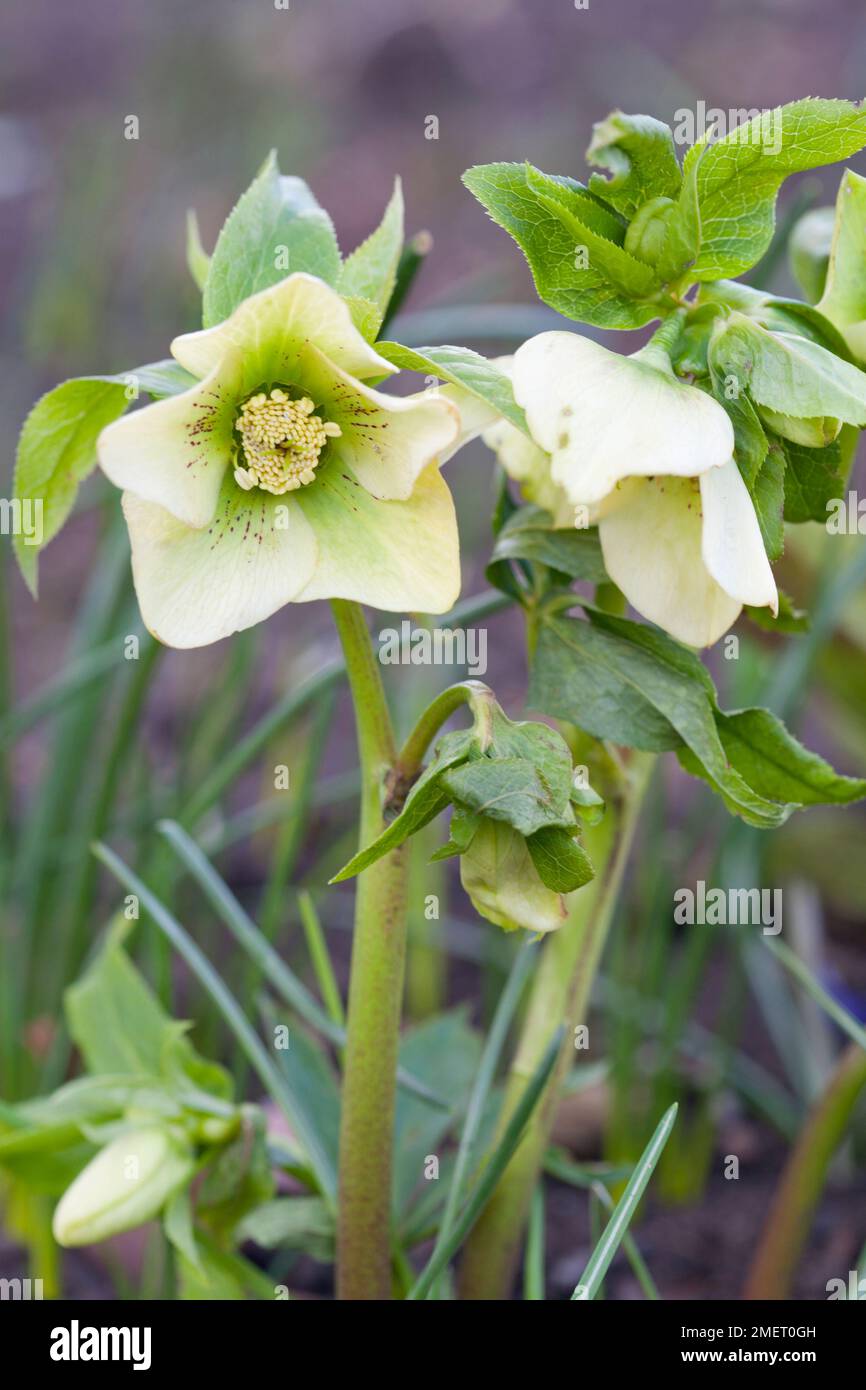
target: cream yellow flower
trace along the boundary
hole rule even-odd
[[[262,621],[285,604],[323,598],[353,599],[389,611],[445,612],[455,603],[460,583],[457,532],[452,498],[439,472],[439,462],[457,437],[460,416],[452,403],[429,393],[405,398],[384,394],[370,384],[395,370],[358,332],[345,301],[321,280],[300,272],[242,302],[225,323],[175,339],[171,354],[197,381],[188,391],[150,405],[108,426],[99,437],[98,458],[105,473],[120,488],[131,541],[135,587],[145,624],[157,639],[175,648],[205,645]]]
[[[734,623],[744,604],[777,608],[777,592],[753,504],[733,457],[733,432],[727,414],[709,395],[676,379],[666,354],[654,344],[627,358],[575,333],[553,331],[529,340],[516,352],[510,368],[515,397],[526,413],[531,442],[506,422],[498,422],[483,434],[510,475],[528,487],[527,495],[552,513],[556,526],[597,524],[607,572],[636,610],[689,646],[710,646]]]

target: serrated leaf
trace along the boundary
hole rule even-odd
[[[661,251],[656,262],[656,271],[660,279],[665,283],[681,278],[692,268],[700,249],[702,227],[697,182],[700,160],[694,160],[686,172],[673,210],[669,218]]]
[[[793,806],[825,804],[844,805],[866,797],[866,780],[842,776],[820,757],[803,746],[771,711],[761,708],[752,708],[726,714],[718,713],[717,720],[720,737],[731,764],[762,796]],[[706,771],[695,764],[694,757],[683,751],[679,757],[689,771],[706,778]]]
[[[709,145],[706,138],[689,149],[683,171],[705,151],[697,181],[702,223],[702,246],[691,272],[697,280],[716,280],[741,273],[756,263],[769,247],[774,227],[776,195],[787,175],[845,159],[866,145],[866,115],[855,102],[807,99],[776,108],[731,131],[725,138]]]
[[[755,402],[783,415],[804,419],[826,416],[857,425],[866,423],[866,373],[806,337],[767,329],[736,311],[716,332],[716,342],[731,371],[737,375],[741,390],[747,389]]]
[[[226,319],[245,299],[296,272],[306,272],[336,286],[340,274],[341,260],[333,223],[303,180],[280,174],[275,152],[271,152],[256,178],[234,207],[221,231],[213,253],[203,296],[203,322],[206,329]]]
[[[376,342],[376,351],[398,368],[438,378],[461,388],[490,407],[495,417],[503,417],[525,434],[529,434],[524,411],[515,402],[510,380],[499,367],[471,349],[447,345],[414,349],[389,341]]]
[[[370,342],[374,341],[381,322],[381,317],[379,307],[369,300],[357,297],[347,297],[346,301],[354,325],[365,339]]]
[[[784,515],[786,522],[801,523],[811,520],[825,522],[827,517],[827,502],[839,496],[844,486],[841,470],[841,450],[837,440],[825,448],[813,449],[783,440],[779,442],[786,459],[784,486]]]
[[[535,868],[543,884],[554,892],[567,893],[580,888],[595,876],[591,860],[577,840],[567,830],[556,827],[544,827],[527,839],[527,846]]]
[[[508,231],[526,256],[540,299],[568,317],[607,328],[639,328],[662,314],[659,304],[634,302],[620,287],[626,275],[642,275],[647,268],[627,255],[616,241],[606,239],[595,229],[599,220],[597,212],[586,204],[591,195],[557,180],[557,188],[541,193],[529,183],[525,165],[501,163],[473,167],[463,175],[463,181],[496,223]],[[603,267],[617,261],[619,280],[615,282]],[[543,181],[550,177],[533,172]],[[591,243],[599,258],[594,261]]]
[[[547,825],[570,826],[573,821],[534,764],[526,759],[481,757],[470,761],[445,773],[441,780],[451,799],[480,816],[506,823],[526,837]]]
[[[22,524],[15,535],[14,546],[20,569],[35,598],[37,590],[38,553],[59,532],[72,510],[79,487],[96,465],[96,441],[103,428],[121,415],[128,406],[127,385],[123,377],[107,376],[68,380],[41,397],[32,408],[22,429],[18,445],[12,498],[21,506]]]
[[[374,313],[370,316],[371,331],[360,330],[372,341],[379,329],[396,283],[396,274],[404,240],[404,205],[400,178],[395,180],[394,190],[379,226],[343,263],[337,286],[340,294],[351,300],[361,300],[373,306]]]
[[[610,171],[610,177],[592,173],[589,184],[590,191],[605,200],[630,219],[644,203],[661,196],[675,199],[679,192],[682,176],[670,127],[651,117],[643,115],[628,115],[615,110],[604,120],[594,125],[591,142],[586,152],[587,162]]]
[[[715,693],[708,675],[698,658],[661,631],[595,612],[590,623],[566,618],[547,618],[541,626],[531,680],[529,701],[533,708],[573,721],[592,735],[641,748],[658,750],[686,745],[725,795],[731,807],[751,824],[767,827],[782,823],[791,811],[755,793],[729,763],[715,724]]]

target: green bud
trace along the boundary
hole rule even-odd
[[[826,447],[836,439],[842,427],[842,420],[827,416],[807,418],[800,418],[777,412],[767,407],[757,406],[758,413],[766,425],[778,436],[805,447],[820,449]]]
[[[155,1217],[174,1192],[188,1181],[194,1170],[192,1146],[187,1141],[162,1126],[151,1126],[124,1133],[97,1153],[65,1192],[55,1211],[53,1225],[54,1238],[64,1247],[89,1245],[141,1225]]]
[[[624,248],[629,254],[650,265],[656,265],[662,253],[667,234],[669,221],[675,210],[675,203],[669,197],[657,197],[644,204],[638,211],[627,229],[624,242]]]
[[[543,884],[530,855],[525,838],[506,823],[483,817],[469,847],[462,855],[460,865],[462,885],[479,914],[507,931],[521,928],[534,932],[549,932],[561,926],[568,914],[564,895],[548,888]]]

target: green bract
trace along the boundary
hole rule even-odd
[[[561,924],[567,914],[563,895],[582,886],[594,875],[591,863],[577,840],[580,814],[596,815],[602,800],[589,787],[575,782],[569,748],[558,733],[544,724],[510,721],[492,700],[472,729],[445,734],[436,744],[433,758],[410,791],[399,814],[373,843],[358,853],[331,881],[339,882],[358,873],[402,843],[450,805],[454,807],[449,841],[434,857],[462,856],[461,877],[478,911],[502,927],[546,931]],[[519,895],[508,912],[509,884]]]

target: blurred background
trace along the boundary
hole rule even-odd
[[[33,0],[5,10],[0,58],[0,422],[4,438],[2,495],[10,496],[15,437],[34,398],[66,376],[120,372],[166,356],[171,337],[198,326],[198,296],[185,266],[186,209],[196,208],[206,248],[272,146],[284,172],[303,176],[333,217],[344,253],[375,227],[399,172],[407,201],[407,232],[429,231],[434,246],[390,335],[415,344],[460,341],[494,354],[557,320],[538,304],[522,256],[459,182],[471,163],[528,159],[546,171],[583,178],[591,126],[616,106],[667,120],[694,108],[766,108],[804,95],[858,97],[866,70],[866,12],[857,0],[730,0],[702,5],[634,0],[473,0],[264,0],[187,0],[187,4]],[[576,1078],[558,1121],[561,1168],[548,1190],[548,1297],[570,1292],[586,1260],[592,1215],[567,1163],[634,1158],[670,1099],[684,1103],[638,1238],[664,1298],[736,1297],[785,1159],[836,1065],[841,1035],[811,989],[799,985],[760,944],[731,929],[673,927],[673,889],[696,881],[785,887],[785,939],[808,964],[810,980],[857,1018],[866,1016],[864,811],[806,813],[770,837],[740,827],[668,758],[658,775],[597,997],[606,1055]],[[194,653],[160,652],[143,636],[139,663],[119,659],[124,634],[140,632],[116,495],[93,477],[68,527],[42,558],[38,606],[15,574],[5,542],[0,725],[4,958],[0,1095],[12,1100],[50,1089],[75,1070],[61,1020],[61,997],[97,941],[117,897],[86,849],[100,835],[144,867],[245,999],[257,988],[205,906],[154,848],[152,824],[161,815],[178,815],[273,704],[321,668],[336,647],[325,608],[294,605],[242,638]],[[287,717],[189,819],[225,877],[298,972],[313,980],[295,899],[298,887],[320,890],[352,844],[356,788],[351,730],[338,688],[296,719]],[[866,611],[862,538],[829,538],[815,525],[788,546],[781,582],[814,616],[810,633],[781,641],[742,625],[739,661],[711,661],[725,707],[766,700],[844,772],[866,775]],[[513,944],[473,916],[457,885],[419,858],[417,898],[442,890],[442,920],[414,925],[406,1012],[416,1023],[463,1005],[454,1028],[487,1023]],[[827,1279],[866,1268],[866,1115],[855,1116],[851,1142],[832,1167],[790,1293],[824,1299]],[[482,592],[490,544],[493,462],[479,443],[450,465],[463,538],[464,597]],[[219,1017],[140,926],[139,955],[180,1016],[195,1018],[195,1044],[231,1062],[233,1053]],[[512,716],[523,710],[526,680],[520,615],[490,616],[487,679]],[[840,168],[789,182],[780,203],[781,237],[752,281],[791,294],[783,236],[803,210],[833,201]],[[352,890],[317,897],[338,978],[345,980]],[[67,1260],[66,1290],[78,1298],[115,1292],[104,1261],[83,1254]],[[403,671],[392,682],[400,717],[460,673]],[[609,1278],[610,1297],[639,1296],[634,1269],[620,1257]],[[0,1273],[19,1267],[21,1220],[0,1241]],[[274,763],[298,768],[290,811],[273,789]],[[329,1275],[303,1254],[306,1287],[328,1294]],[[740,1156],[739,1181],[724,1178],[725,1154]],[[132,1286],[154,1294],[133,1258]],[[139,139],[123,138],[128,116],[138,117]],[[637,335],[616,335],[621,351],[638,345]]]

